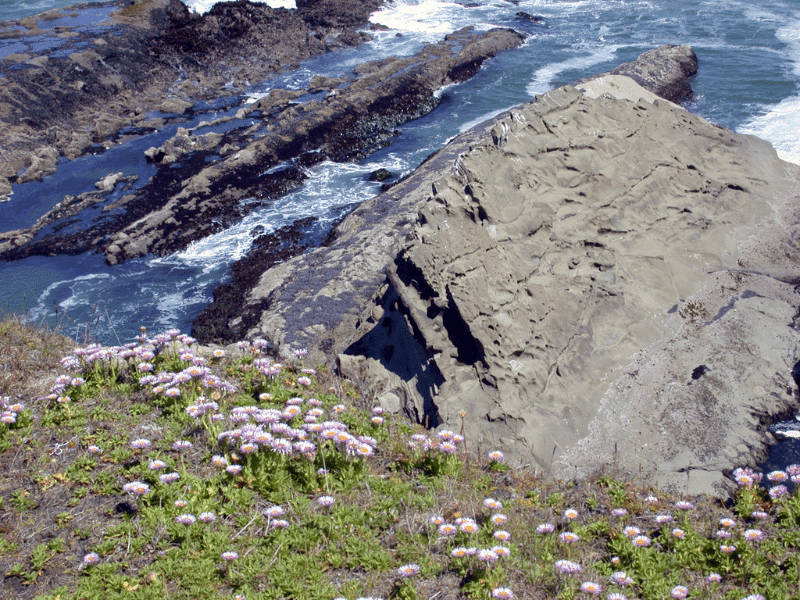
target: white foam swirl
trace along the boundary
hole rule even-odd
[[[776,105],[765,107],[766,113],[752,119],[737,129],[741,133],[752,134],[767,140],[774,146],[780,158],[800,165],[800,94],[784,99]],[[786,44],[786,55],[793,61],[792,72],[800,85],[800,18],[775,31],[776,37],[782,42]]]
[[[223,1],[235,1],[233,0],[194,0],[190,2],[186,2],[187,6],[194,12],[201,15],[207,12],[216,4]],[[252,1],[266,4],[273,8],[283,8],[292,9],[296,8],[295,0],[252,0]]]
[[[613,60],[619,45],[606,45],[593,48],[588,48],[589,54],[582,54],[557,63],[550,63],[537,70],[534,74],[533,80],[527,85],[526,90],[531,96],[545,93],[553,88],[556,77],[563,72],[571,70],[585,69],[594,65]]]

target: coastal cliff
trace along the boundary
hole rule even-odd
[[[177,0],[119,0],[73,6],[0,26],[0,203],[8,231],[0,234],[3,291],[22,297],[24,314],[0,313],[0,567],[5,595],[23,600],[101,597],[329,600],[333,598],[551,598],[604,593],[610,598],[800,598],[800,358],[800,166],[782,161],[768,142],[711,124],[687,108],[715,117],[770,98],[763,86],[739,96],[767,52],[786,59],[785,15],[760,16],[759,28],[744,30],[751,59],[740,71],[717,63],[691,88],[704,63],[689,46],[662,45],[610,70],[523,100],[584,73],[634,58],[630,22],[638,39],[709,39],[716,48],[753,11],[684,11],[610,3],[548,4],[546,16],[527,15],[512,3],[438,3],[446,18],[431,15],[431,4],[389,3],[373,17],[393,29],[399,12],[411,7],[437,26],[376,35],[373,43],[294,66],[294,61],[366,42],[378,27],[366,22],[379,0],[297,0],[297,9],[279,10],[238,0],[194,16]],[[698,28],[700,14],[713,14],[713,29]],[[732,63],[746,57],[736,44]],[[716,93],[729,102],[705,104]]]
[[[287,352],[307,346],[316,362],[337,360],[342,373],[365,382],[384,405],[431,426],[462,427],[475,445],[498,447],[520,463],[572,477],[606,469],[688,493],[727,493],[726,469],[763,459],[771,439],[765,424],[791,412],[797,401],[791,373],[797,358],[796,223],[799,168],[779,159],[769,144],[715,126],[642,88],[627,75],[608,74],[555,90],[459,136],[396,186],[358,208],[336,228],[328,243],[265,271],[248,295],[243,311],[229,322],[234,329],[248,318],[247,337],[265,337]],[[693,55],[689,48],[666,47],[659,56],[675,56],[676,83],[684,90]]]
[[[608,470],[682,492],[728,493],[727,470],[763,460],[772,438],[767,425],[792,414],[797,404],[797,232],[798,167],[780,160],[768,143],[714,126],[676,104],[690,100],[698,59],[688,46],[663,46],[603,74],[551,91],[458,135],[408,176],[357,208],[334,227],[322,244],[310,240],[318,219],[312,215],[265,235],[253,230],[253,246],[194,323],[194,335],[209,344],[264,337],[288,356],[305,347],[311,363],[327,363],[367,387],[386,410],[400,412],[425,426],[461,428],[477,448],[501,448],[515,463],[569,478]],[[525,37],[512,29],[473,30],[465,27],[411,56],[363,63],[341,78],[315,76],[306,89],[276,89],[225,117],[194,122],[141,155],[157,173],[148,181],[111,173],[96,181],[97,190],[67,197],[29,228],[0,233],[0,254],[4,260],[95,251],[111,265],[151,254],[166,256],[221,230],[305,183],[306,168],[320,162],[357,160],[391,143],[398,125],[434,110],[442,87],[473,77],[485,60],[522,44]],[[202,101],[243,92],[248,82],[312,55],[370,39],[360,30],[376,3],[301,2],[293,12],[240,2],[219,5],[201,18],[175,0],[103,4],[108,13],[97,29],[55,27],[49,35],[68,40],[75,52],[59,56],[18,54],[3,59],[4,147],[0,185],[30,181],[54,170],[56,163],[212,110]],[[3,35],[44,31],[44,23],[64,16],[59,12],[8,28]],[[43,102],[58,107],[57,119],[47,120]],[[21,103],[25,97],[42,97],[43,103]]]

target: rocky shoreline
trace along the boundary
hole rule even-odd
[[[177,119],[199,101],[242,93],[250,83],[260,81],[309,57],[363,42],[371,37],[360,31],[382,0],[356,0],[345,3],[318,0],[297,2],[298,10],[272,9],[266,5],[243,2],[220,3],[202,17],[191,13],[179,0],[119,0],[105,3],[78,5],[0,24],[0,38],[18,40],[21,51],[0,58],[0,198],[11,193],[11,185],[34,180],[54,171],[60,156],[69,159],[113,145],[122,137],[161,128],[168,119]],[[82,23],[81,16],[87,10],[104,13],[103,20],[94,16],[91,24]],[[164,117],[147,118],[155,110]]]
[[[334,229],[328,243],[267,269],[246,296],[245,306],[216,327],[235,336],[265,337],[284,352],[307,347],[312,363],[335,362],[341,373],[364,384],[384,406],[430,426],[462,427],[475,448],[500,448],[517,462],[570,478],[603,471],[684,492],[725,495],[731,486],[725,470],[764,459],[772,438],[767,425],[790,415],[798,403],[792,374],[798,342],[796,241],[798,168],[780,160],[768,143],[717,127],[653,93],[681,99],[697,64],[691,48],[672,46],[659,49],[624,67],[652,89],[644,89],[633,78],[613,72],[553,91],[458,136],[397,185],[359,207]],[[670,73],[674,84],[664,87],[663,73]]]
[[[360,206],[341,224],[333,228],[322,248],[298,260],[304,270],[315,273],[314,278],[322,281],[320,287],[325,288],[329,277],[348,280],[345,289],[358,285],[361,292],[374,288],[382,280],[395,250],[391,246],[408,236],[417,217],[416,210],[426,193],[426,185],[453,161],[477,142],[484,125],[462,135],[425,161],[412,175],[392,189]],[[601,74],[598,79],[622,72],[637,73],[637,79],[649,90],[657,90],[676,101],[691,99],[691,87],[688,80],[697,73],[697,57],[686,46],[669,46],[645,53],[635,62],[621,65],[612,72]],[[213,303],[198,320],[193,334],[205,342],[227,343],[242,339],[270,307],[263,298],[255,304],[251,299],[262,294],[255,290],[256,281],[249,272],[245,280],[235,276],[225,289],[236,289],[242,301],[239,305],[226,300],[227,310],[222,310]],[[306,338],[302,326],[292,325],[292,333],[275,341],[284,344],[305,346],[309,348],[334,348],[333,332],[340,319],[351,324],[336,308],[331,310],[331,319],[324,320],[325,328],[311,328],[320,334]],[[359,248],[359,255],[368,255],[366,267],[353,267],[358,277],[337,274],[337,269],[331,267],[321,274],[315,256],[332,254],[335,258],[325,263],[350,263],[355,257],[349,252],[341,258],[333,249],[338,243]],[[314,359],[320,362],[330,361],[336,354],[317,353]],[[279,312],[288,309],[298,298],[292,298],[276,306]],[[354,294],[352,302],[360,307],[366,295]],[[373,255],[387,254],[378,267],[373,265]],[[590,80],[581,80],[573,84],[580,87]],[[358,243],[352,239],[352,233],[358,234]],[[216,316],[214,321],[209,320],[208,314]],[[340,343],[335,346],[341,351],[343,347]]]
[[[502,449],[510,461],[569,478],[604,472],[681,492],[727,494],[726,470],[763,460],[772,438],[768,424],[790,416],[797,407],[798,289],[798,167],[781,161],[768,143],[712,125],[675,104],[689,100],[698,58],[688,46],[663,46],[613,70],[546,93],[458,136],[406,177],[340,220],[320,246],[314,216],[255,239],[250,254],[232,266],[232,280],[216,289],[213,302],[195,322],[195,335],[206,343],[263,337],[287,355],[306,347],[310,363],[336,365],[340,373],[363,384],[384,407],[432,427],[462,428],[474,449]],[[478,33],[465,28],[411,56],[364,63],[343,79],[316,77],[306,90],[277,89],[233,115],[178,129],[175,135],[144,154],[157,173],[147,182],[111,173],[96,182],[97,190],[67,197],[30,228],[0,234],[0,259],[13,260],[35,255],[102,253],[109,265],[150,254],[166,256],[239,220],[249,212],[304,184],[304,168],[319,162],[356,160],[392,142],[395,126],[435,109],[439,88],[472,77],[486,59],[522,44],[524,36],[506,28]],[[199,100],[240,94],[248,81],[309,56],[368,39],[359,29],[379,2],[300,1],[295,12],[241,2],[220,4],[204,17],[193,16],[176,0],[104,3],[108,18],[90,31],[59,25],[46,34],[66,45],[61,56],[21,53],[0,58],[3,137],[0,189],[50,173],[59,159],[106,148],[127,137],[188,118]],[[59,11],[1,30],[0,35],[45,34],[45,24],[73,14]],[[59,111],[56,119],[42,107],[48,102]]]
[[[146,151],[147,158],[159,167],[153,179],[104,207],[103,214],[78,229],[58,225],[77,216],[86,207],[103,201],[102,192],[85,194],[83,199],[68,198],[31,228],[0,233],[0,259],[15,260],[34,255],[78,254],[90,251],[103,252],[109,265],[148,254],[166,255],[186,248],[190,243],[224,229],[254,209],[302,185],[303,168],[325,160],[347,161],[361,158],[391,143],[396,126],[430,112],[438,104],[437,89],[471,78],[487,58],[520,45],[525,37],[511,30],[497,29],[479,33],[466,29],[447,36],[441,43],[429,45],[413,57],[393,58],[357,66],[353,75],[347,79],[314,78],[306,91],[272,89],[267,97],[240,109],[234,117],[207,121],[192,129],[178,128],[178,134],[159,147]],[[231,123],[239,125],[226,132],[198,132]],[[113,192],[115,187],[108,184],[105,194]],[[46,227],[52,228],[42,235],[37,235]]]

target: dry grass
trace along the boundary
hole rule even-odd
[[[27,323],[22,317],[15,315],[4,315],[0,312],[0,396],[8,396],[25,402],[30,397],[40,396],[47,393],[54,377],[61,372],[58,360],[76,346],[74,341],[45,325],[38,326]]]

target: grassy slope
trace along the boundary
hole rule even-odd
[[[329,600],[337,597],[464,598],[516,597],[529,599],[592,597],[578,588],[587,580],[602,584],[602,594],[619,593],[631,598],[671,598],[675,585],[687,586],[691,598],[742,598],[758,593],[772,600],[800,597],[800,496],[771,500],[762,488],[743,488],[729,508],[709,498],[693,498],[690,511],[675,508],[677,499],[636,484],[604,478],[581,482],[545,481],[469,452],[469,440],[458,442],[454,453],[440,450],[436,436],[389,414],[382,423],[374,423],[371,403],[353,385],[326,372],[303,374],[301,358],[270,375],[261,371],[273,366],[250,347],[237,356],[216,357],[206,352],[206,365],[237,388],[234,393],[193,380],[159,389],[137,383],[147,372],[136,368],[147,356],[99,361],[69,372],[58,361],[74,351],[74,341],[7,316],[0,324],[0,394],[7,408],[22,402],[14,423],[0,425],[0,597],[24,599],[221,598]],[[256,406],[284,411],[295,396],[304,399],[290,425],[299,430],[315,398],[323,412],[319,419],[345,423],[350,433],[375,439],[370,457],[349,456],[338,443],[307,434],[317,448],[313,455],[283,454],[217,439],[221,432],[243,426],[230,420],[233,407]],[[182,342],[175,339],[160,345],[136,345],[138,353],[155,347],[154,372],[178,372],[189,366]],[[485,563],[476,556],[453,557],[455,548],[489,549],[495,546],[507,547],[509,554]],[[452,525],[459,518],[473,519],[478,531],[443,535],[431,519],[437,517]],[[623,527],[636,525],[651,541],[649,547],[635,548]],[[87,381],[50,393],[57,376],[64,372]],[[213,513],[214,521],[183,525],[175,517]],[[554,565],[561,558],[580,564],[580,574],[563,574]],[[185,408],[214,400],[220,407],[192,417]],[[123,485],[139,481],[150,486],[141,497],[123,491]],[[608,577],[623,569],[634,583],[624,586],[612,583]],[[403,579],[396,569],[406,564],[418,564],[420,573]],[[215,455],[243,468],[234,474],[213,463]],[[758,528],[765,539],[747,541],[745,531]],[[173,450],[174,440],[191,440],[191,449]],[[568,530],[580,538],[570,544],[557,537]],[[278,505],[286,515],[269,518],[263,513]],[[553,534],[536,533],[542,522],[555,525]],[[133,440],[150,439],[151,448],[135,449]],[[177,482],[162,483],[158,476],[177,472]],[[98,564],[84,565],[84,556],[96,552]],[[325,494],[335,498],[327,508],[316,501]],[[655,515],[673,515],[671,523],[657,524]],[[149,468],[156,458],[167,464],[161,471]],[[736,519],[730,528],[719,525],[722,516]],[[409,446],[413,433],[430,439]],[[706,580],[712,571],[721,574],[720,584]],[[491,496],[503,507],[491,508],[483,501]],[[768,513],[762,520],[750,516],[756,508]],[[718,539],[716,531],[728,529],[731,539]],[[737,546],[731,554],[720,551],[721,544]],[[238,559],[223,560],[225,551],[237,552]],[[165,392],[172,386],[181,392],[173,399]],[[614,508],[627,510],[625,516],[612,516]],[[564,516],[568,508],[577,510],[577,517]]]

